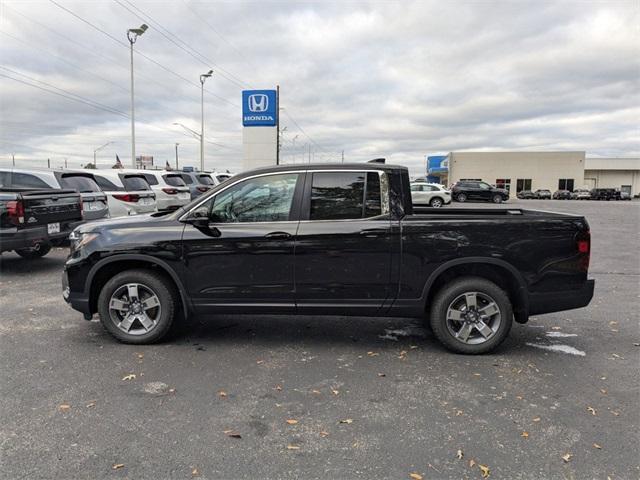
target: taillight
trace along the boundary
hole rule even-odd
[[[24,206],[21,200],[16,201],[9,201],[6,205],[8,217],[10,222],[16,225],[24,224]]]
[[[209,189],[208,187],[198,186],[196,187],[198,191],[203,192],[203,193],[208,191]]]
[[[178,192],[178,190],[174,188],[162,188],[162,190],[163,192],[171,195],[179,193]]]
[[[138,202],[140,198],[140,196],[136,194],[115,194],[112,196],[116,199],[127,202]]]
[[[580,255],[580,266],[582,271],[588,271],[589,264],[590,260],[590,230],[586,230],[578,233],[576,237],[576,243],[577,249]]]

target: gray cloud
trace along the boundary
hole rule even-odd
[[[97,147],[109,141],[114,142],[99,153],[101,162],[108,164],[117,153],[124,161],[129,158],[129,55],[124,31],[145,21],[151,27],[136,45],[136,50],[172,70],[173,74],[137,54],[136,59],[137,151],[173,161],[175,142],[179,142],[182,161],[196,163],[199,143],[171,124],[177,121],[198,130],[200,107],[198,75],[211,67],[217,72],[207,84],[206,107],[207,139],[224,146],[207,144],[207,166],[237,171],[241,157],[240,89],[281,85],[281,103],[309,137],[284,114],[281,122],[286,128],[283,156],[285,161],[302,160],[305,143],[312,143],[316,161],[336,160],[343,149],[347,160],[362,161],[379,155],[410,166],[415,174],[424,164],[424,155],[463,149],[572,149],[605,156],[640,156],[640,58],[639,9],[636,2],[479,2],[301,2],[194,2],[61,1],[57,2],[116,38],[117,42],[48,1],[4,1],[0,6],[0,73],[64,95],[71,93],[124,113],[124,117],[0,76],[0,163],[7,164],[14,152],[20,164],[45,164],[47,156],[58,166],[66,156],[73,166],[88,161]]]

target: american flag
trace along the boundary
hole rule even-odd
[[[116,155],[116,162],[114,166],[111,168],[117,169],[115,168],[120,169],[124,168],[117,154]]]

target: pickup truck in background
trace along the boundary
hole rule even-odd
[[[63,278],[63,298],[89,319],[97,312],[106,330],[123,343],[144,344],[161,340],[174,320],[190,314],[259,313],[414,317],[423,319],[442,343],[453,352],[476,354],[491,351],[505,340],[514,322],[525,323],[530,316],[587,306],[593,296],[594,280],[589,280],[590,234],[588,222],[581,216],[520,209],[436,209],[413,207],[407,168],[376,163],[327,165],[290,165],[260,169],[239,174],[176,211],[85,224],[74,231]]]
[[[73,190],[36,189],[12,187],[8,188],[0,188],[0,253],[13,250],[19,255],[28,259],[40,258],[48,253],[53,245],[57,245],[66,239],[76,226],[82,222],[83,218],[82,202],[80,194]]]

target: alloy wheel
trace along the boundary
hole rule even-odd
[[[109,314],[112,321],[118,329],[130,335],[143,335],[148,333],[156,327],[160,318],[161,312],[161,308],[160,301],[156,293],[149,287],[143,284],[137,283],[128,283],[117,288],[111,296],[109,303]]]
[[[500,326],[502,319],[501,311],[496,301],[487,294],[480,292],[465,292],[454,299],[448,307],[446,317],[446,325],[449,332],[454,338],[462,343],[472,345],[482,344],[493,338]]]

